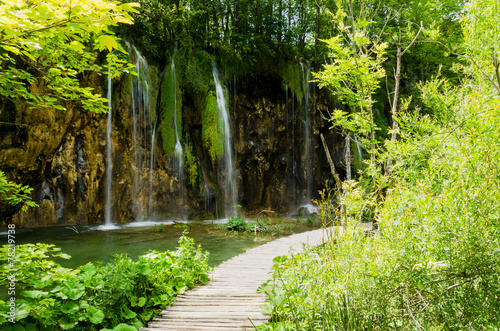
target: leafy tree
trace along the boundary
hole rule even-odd
[[[342,101],[349,106],[351,114],[337,108],[332,115],[331,121],[334,126],[339,125],[348,131],[352,131],[366,136],[369,142],[372,162],[375,158],[375,141],[374,102],[373,95],[379,87],[379,80],[385,76],[385,71],[382,64],[385,60],[384,54],[388,44],[380,41],[383,31],[377,31],[376,37],[372,39],[373,31],[371,30],[373,11],[369,3],[365,1],[347,0],[338,0],[338,11],[333,16],[333,22],[338,30],[338,35],[326,41],[330,50],[331,62],[323,66],[323,70],[313,74],[321,87],[326,87]]]
[[[423,30],[423,24],[421,21],[420,27],[418,31],[411,41],[404,43],[402,39],[402,35],[401,30],[398,31],[397,40],[393,41],[396,45],[397,49],[396,58],[396,66],[394,74],[395,84],[393,95],[393,99],[391,103],[392,131],[391,134],[391,143],[394,144],[396,139],[398,124],[397,115],[398,117],[398,107],[400,91],[401,74],[402,60],[404,55],[413,45],[418,38],[420,34]],[[388,174],[392,163],[392,159],[389,159],[386,164],[385,172]]]
[[[119,23],[132,24],[130,13],[136,11],[133,4],[123,4],[107,0],[78,1],[48,0],[34,2],[21,0],[4,1],[0,7],[0,94],[11,99],[24,98],[30,106],[38,108],[51,108],[64,109],[64,102],[70,100],[79,100],[83,108],[97,112],[104,112],[107,108],[105,99],[91,88],[82,86],[78,79],[81,74],[90,71],[105,73],[115,77],[128,68],[125,59],[121,59],[112,50],[125,52],[118,42],[111,28]],[[99,64],[96,51],[104,51],[108,51],[105,64]],[[35,92],[30,88],[34,85],[38,85],[41,92]]]

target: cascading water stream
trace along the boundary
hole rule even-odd
[[[198,163],[202,166],[200,166],[203,178],[204,186],[204,208],[205,212],[210,212],[212,207],[211,200],[211,196],[210,187],[208,183],[208,179],[205,168],[204,167],[198,157],[197,156]]]
[[[153,212],[154,205],[153,204],[154,200],[152,199],[153,193],[153,181],[154,161],[154,152],[155,142],[156,126],[156,122],[153,128],[152,139],[151,145],[150,160],[150,178],[149,185],[149,214],[151,215]]]
[[[363,168],[363,164],[364,160],[363,151],[361,146],[358,140],[356,135],[354,135],[354,140],[356,144],[359,160],[359,164],[361,171]]]
[[[216,88],[217,109],[220,117],[222,119],[224,132],[224,144],[223,167],[225,177],[224,184],[225,193],[224,198],[224,204],[225,210],[231,209],[233,214],[235,212],[236,198],[236,186],[234,180],[234,173],[231,147],[230,143],[231,141],[231,137],[229,117],[224,90],[220,82],[220,74],[214,61],[213,66],[213,75]],[[228,214],[226,210],[226,215]]]
[[[108,112],[106,132],[106,188],[105,211],[105,225],[108,226],[112,225],[111,212],[111,190],[112,168],[112,143],[111,139],[112,121],[112,110],[111,106],[112,90],[112,86],[111,75],[109,75],[107,83],[108,91],[107,90],[108,108],[109,106]]]
[[[311,68],[308,62],[306,67],[301,63],[303,77],[302,78],[302,88],[304,100],[303,102],[304,112],[304,141],[305,163],[305,172],[304,172],[306,187],[305,203],[308,204],[311,202],[312,184],[311,157],[311,144],[310,129],[311,125],[310,123],[309,108],[310,86],[310,76]]]
[[[295,149],[295,94],[292,89],[291,97],[292,105],[292,159],[292,190],[295,204],[297,202],[296,181],[296,170]]]
[[[289,105],[288,98],[288,82],[285,82],[285,116],[287,136],[287,141],[288,143],[289,133],[289,124],[288,103]]]
[[[175,138],[174,157],[176,165],[176,169],[179,173],[179,177],[181,177],[181,172],[183,172],[183,151],[179,136],[177,118],[177,86],[176,75],[175,58],[176,50],[172,57],[171,67],[173,79],[172,81],[173,85],[174,99],[174,110],[173,108],[174,115],[174,123],[173,123],[175,134]]]
[[[295,95],[293,91],[289,87],[287,80],[285,83],[285,117],[287,146],[291,146],[291,148],[287,148],[287,158],[289,162],[286,173],[287,190],[288,194],[293,201],[293,203],[296,203],[297,194],[296,189],[296,180],[295,175],[296,171],[295,164],[296,166],[295,157],[295,130],[294,125],[295,121],[294,102]],[[291,94],[291,99],[289,99],[289,89]]]
[[[179,192],[178,199],[182,201],[184,194],[184,161],[183,150],[181,142],[179,136],[179,131],[177,115],[178,110],[177,109],[177,88],[176,71],[175,60],[177,49],[175,49],[172,58],[171,66],[172,76],[173,103],[173,127],[175,134],[175,144],[173,154],[173,170],[177,173],[179,184]],[[182,202],[177,200],[177,205],[179,209],[178,213],[180,217],[182,214]]]
[[[131,96],[133,139],[133,179],[132,193],[135,198],[134,203],[135,215],[137,219],[144,219],[152,213],[153,205],[152,193],[153,187],[154,149],[154,143],[156,130],[156,126],[153,122],[152,109],[150,97],[150,82],[149,84],[150,73],[149,66],[146,60],[135,47],[129,45],[129,51],[131,58],[135,56],[135,70],[137,75],[132,78],[132,87]],[[149,177],[149,185],[147,180],[140,179]],[[150,154],[148,158],[148,151]]]

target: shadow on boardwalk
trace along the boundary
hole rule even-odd
[[[257,326],[269,320],[269,316],[263,315],[259,308],[265,304],[266,296],[256,292],[259,286],[271,278],[270,273],[274,257],[303,252],[305,243],[308,247],[320,245],[327,236],[326,230],[319,229],[278,239],[247,251],[219,265],[211,274],[211,279],[208,284],[194,288],[183,295],[179,295],[174,306],[170,306],[158,317],[152,320],[146,328],[142,328],[141,331],[177,330],[197,330],[201,331],[216,330],[232,330],[253,329],[252,323]]]

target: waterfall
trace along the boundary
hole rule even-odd
[[[231,144],[230,146],[231,139],[229,117],[224,90],[220,82],[220,74],[214,61],[213,66],[213,75],[216,88],[217,108],[220,119],[221,117],[224,133],[224,145],[223,170],[225,179],[224,182],[224,206],[225,210],[231,209],[234,213],[234,209],[236,202],[236,186],[234,180],[234,171],[233,166]]]
[[[294,92],[289,88],[288,81],[285,81],[285,107],[286,141],[287,150],[286,154],[288,165],[286,171],[286,193],[293,202],[296,203],[295,199],[297,195],[296,191],[295,180],[295,158],[294,115]],[[289,93],[290,89],[291,95],[291,104],[290,106]]]
[[[172,162],[173,162],[172,168],[178,177],[179,185],[179,193],[177,198],[181,201],[177,201],[178,211],[179,216],[183,215],[182,214],[182,200],[184,197],[184,191],[185,187],[184,178],[184,161],[183,150],[181,142],[179,136],[179,130],[177,114],[178,110],[177,97],[177,88],[176,71],[175,60],[177,49],[175,49],[172,56],[171,66],[172,78],[173,102],[173,127],[175,135],[175,143]]]
[[[105,225],[108,226],[112,224],[111,213],[111,190],[112,168],[112,145],[111,136],[112,124],[111,126],[112,118],[112,110],[111,106],[112,90],[112,86],[111,75],[108,75],[107,85],[108,89],[107,93],[108,105],[109,109],[108,110],[107,124],[106,131],[106,188],[105,211]]]
[[[289,128],[289,116],[288,111],[289,113],[288,106],[288,82],[285,82],[285,112],[286,124],[287,138],[287,142],[288,144]]]
[[[149,201],[149,215],[151,215],[152,214],[154,210],[154,206],[153,201],[154,203],[153,194],[153,181],[154,161],[154,150],[155,144],[156,124],[156,120],[153,129],[151,146],[150,157],[150,170]]]
[[[211,196],[210,187],[208,182],[208,178],[206,172],[206,171],[199,158],[197,156],[198,163],[200,164],[200,168],[202,173],[204,184],[204,209],[206,213],[211,212],[211,206],[212,208],[211,200]]]
[[[172,57],[171,67],[173,79],[172,80],[172,84],[174,99],[174,110],[173,108],[174,115],[174,119],[173,123],[175,134],[175,145],[173,154],[174,158],[175,169],[178,173],[179,179],[180,182],[183,178],[183,151],[181,143],[179,137],[179,131],[177,119],[177,86],[176,75],[175,58],[176,50]],[[183,186],[181,182],[181,187]]]
[[[131,105],[132,115],[133,142],[132,146],[133,160],[133,179],[132,194],[135,198],[134,203],[135,214],[137,219],[143,219],[152,214],[153,206],[152,192],[153,188],[154,148],[154,144],[156,129],[152,114],[153,109],[150,98],[150,70],[147,61],[135,47],[129,45],[129,53],[131,58],[135,56],[135,70],[137,75],[132,78]],[[149,178],[149,181],[142,178]]]
[[[296,170],[295,149],[295,94],[293,90],[292,89],[291,94],[292,108],[292,144],[292,192],[294,199],[294,203],[298,202],[297,201],[296,182]]]
[[[356,166],[357,170],[363,170],[364,164],[364,160],[363,151],[361,146],[358,140],[356,135],[354,133],[354,140],[356,144],[358,157],[358,162],[355,163],[355,168]]]
[[[364,161],[362,149],[360,145],[356,135],[354,135],[355,142],[357,147],[358,155],[361,162],[363,162]]]
[[[310,76],[311,68],[308,62],[306,68],[301,62],[302,74],[303,74],[302,81],[303,86],[302,87],[304,102],[303,100],[304,116],[304,136],[305,170],[304,174],[305,178],[306,188],[305,203],[308,204],[311,202],[312,184],[311,157],[312,159],[311,150],[311,145],[310,128],[311,128],[309,112],[310,82]]]

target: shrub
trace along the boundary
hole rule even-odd
[[[236,215],[238,216],[234,216],[229,219],[227,225],[227,229],[234,231],[241,232],[245,232],[247,228],[247,225],[245,217],[241,215]]]
[[[94,265],[90,263],[75,269],[63,268],[54,260],[58,258],[70,258],[53,245],[45,244],[26,244],[16,246],[16,265],[12,268],[6,263],[7,245],[1,248],[2,265],[0,271],[0,281],[2,285],[12,273],[16,273],[16,304],[18,311],[14,320],[17,325],[48,330],[64,329],[79,330],[100,330],[104,328],[119,328],[125,330],[139,329],[153,316],[160,313],[172,300],[177,294],[182,293],[191,288],[198,282],[204,283],[208,282],[208,253],[202,252],[200,247],[194,245],[194,240],[183,235],[179,241],[178,250],[161,253],[152,251],[142,256],[135,263],[125,254],[117,255],[111,263]],[[0,325],[8,325],[9,308],[5,302],[0,301]]]

